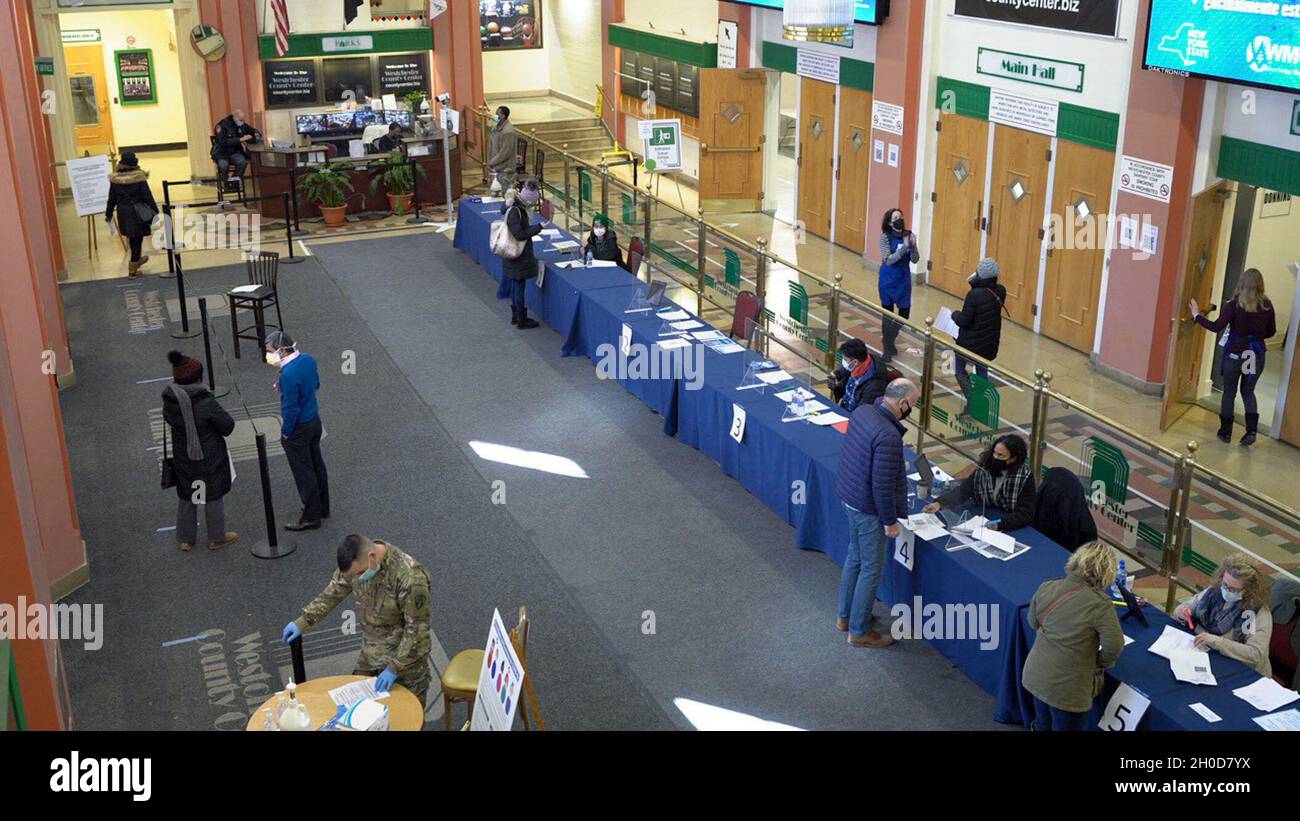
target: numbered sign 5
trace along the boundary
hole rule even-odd
[[[1108,731],[1135,731],[1150,704],[1149,698],[1127,684],[1121,683],[1111,698],[1099,722],[1099,728]]]
[[[745,409],[737,404],[733,404],[733,418],[730,430],[730,436],[738,443],[743,442],[747,416]]]
[[[912,570],[914,565],[915,534],[899,522],[900,532],[895,541],[894,559],[910,571]]]

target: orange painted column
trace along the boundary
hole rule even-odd
[[[616,75],[621,67],[621,49],[609,45],[608,26],[612,23],[622,23],[625,18],[624,0],[602,0],[602,23],[601,27],[602,49],[602,76],[601,81],[610,100],[617,106],[622,94],[622,79]],[[625,145],[624,118],[606,107],[602,117],[620,145]]]
[[[236,108],[243,110],[256,127],[263,127],[264,96],[258,47],[258,0],[200,0],[200,18],[203,23],[219,28],[226,40],[227,52],[221,60],[204,64],[207,72],[209,104],[214,123],[227,115]],[[294,9],[291,2],[288,7],[292,25]]]
[[[1164,382],[1171,330],[1170,320],[1178,309],[1174,302],[1182,260],[1185,221],[1190,212],[1190,202],[1205,82],[1143,70],[1141,46],[1135,47],[1122,148],[1123,154],[1174,166],[1173,185],[1169,204],[1119,191],[1113,209],[1116,214],[1140,215],[1140,222],[1154,224],[1159,230],[1157,253],[1143,260],[1127,249],[1112,250],[1098,362],[1105,368],[1113,369],[1151,386]],[[1143,0],[1138,19],[1145,21],[1150,0]]]
[[[484,104],[482,54],[477,3],[453,3],[431,25],[434,47],[434,93],[449,92],[452,96],[453,105],[459,110],[476,109]]]
[[[876,140],[899,145],[899,167],[873,162],[870,168],[866,224],[869,232],[886,210],[895,207],[902,208],[910,221],[916,221],[920,208],[914,197],[915,184],[917,131],[924,119],[922,115],[925,102],[921,97],[923,74],[921,67],[927,5],[925,0],[909,0],[905,3],[894,3],[890,15],[878,30],[873,100],[900,106],[904,109],[904,135],[874,129],[871,133],[871,146]],[[869,233],[866,254],[873,255],[877,244]]]

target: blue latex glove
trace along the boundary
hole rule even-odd
[[[301,631],[294,622],[290,622],[285,626],[282,637],[283,643],[288,644],[302,635]]]
[[[386,668],[378,675],[375,687],[376,692],[389,692],[397,677],[396,673]]]

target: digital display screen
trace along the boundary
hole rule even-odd
[[[856,0],[855,21],[860,23],[877,24],[881,23],[881,0]],[[784,9],[784,0],[734,0],[743,4],[775,9]]]
[[[1202,0],[1198,4],[1180,0],[1152,0],[1149,13],[1143,66],[1150,70],[1278,89],[1290,92],[1300,91],[1300,0],[1270,0],[1266,2],[1243,2],[1239,0]]]
[[[389,124],[396,123],[405,128],[410,128],[413,126],[414,116],[413,112],[405,110],[384,110],[384,122]]]

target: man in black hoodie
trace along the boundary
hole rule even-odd
[[[215,141],[210,155],[217,164],[219,171],[219,184],[224,185],[229,175],[229,169],[233,166],[239,179],[242,181],[249,158],[248,147],[249,143],[262,141],[262,136],[253,126],[245,121],[243,111],[236,109],[228,116],[220,121],[215,128]]]
[[[998,354],[1002,318],[1007,290],[997,282],[1000,271],[998,263],[993,258],[983,258],[970,279],[971,288],[966,296],[961,310],[953,313],[952,319],[959,329],[957,340],[959,346],[988,360],[994,360]],[[966,401],[962,416],[968,412],[972,390],[970,378],[966,369],[970,361],[958,354],[956,358],[956,377]],[[976,364],[975,369],[983,377],[987,377],[987,366]]]

